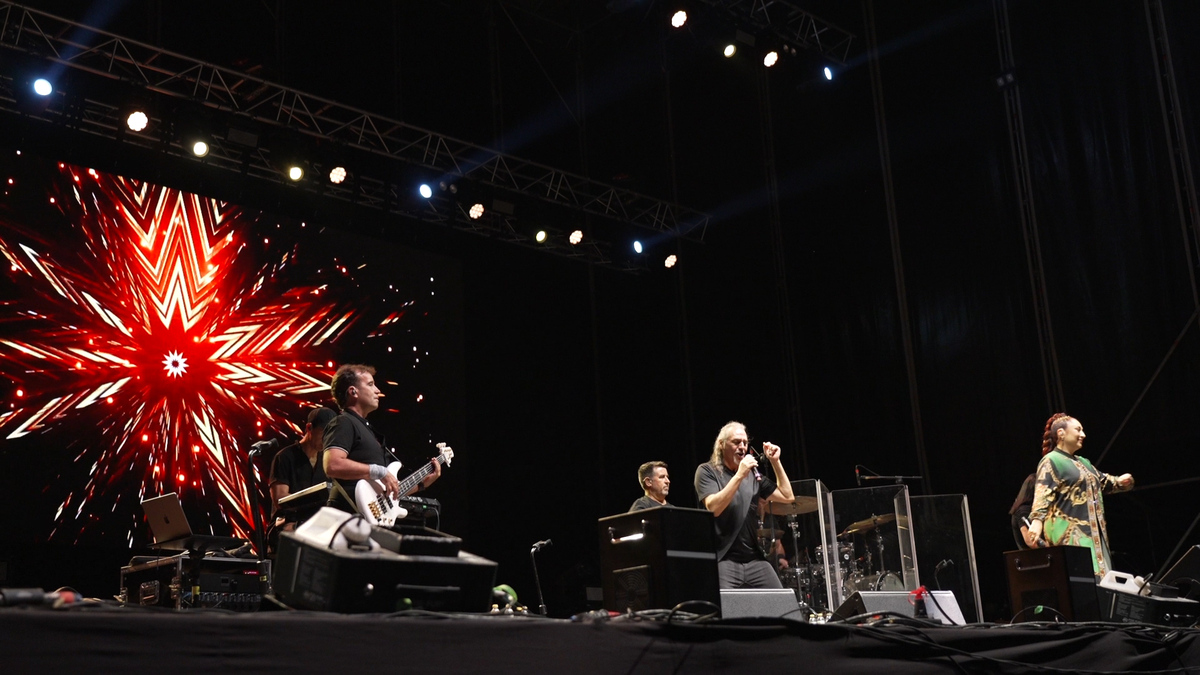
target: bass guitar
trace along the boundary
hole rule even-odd
[[[359,511],[373,526],[390,527],[407,516],[408,511],[388,495],[383,480],[364,479],[359,480],[355,488],[355,501]],[[438,457],[402,480],[398,476],[398,471],[402,466],[400,462],[393,462],[386,467],[387,471],[399,480],[399,495],[404,496],[435,471],[433,463],[437,462],[444,466],[449,466],[454,455],[454,451],[444,443],[438,443],[437,448],[441,451]]]

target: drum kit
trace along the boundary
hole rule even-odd
[[[800,496],[789,502],[769,502],[766,509],[770,514],[787,517],[788,535],[796,552],[791,564],[778,570],[783,586],[795,591],[799,600],[810,608],[816,609],[824,607],[827,587],[826,570],[840,569],[842,597],[846,598],[857,591],[905,590],[904,583],[900,575],[885,568],[884,557],[886,546],[881,526],[897,521],[896,514],[875,515],[852,523],[837,535],[837,542],[831,547],[821,545],[802,549],[798,522],[794,516],[816,512],[818,508],[817,497]],[[781,530],[767,528],[758,530],[760,544],[770,558],[772,552],[781,553],[779,542],[785,533]]]

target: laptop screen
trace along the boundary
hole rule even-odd
[[[192,533],[178,497],[176,493],[170,493],[162,496],[144,500],[141,504],[147,519],[156,544],[160,544],[189,537]]]

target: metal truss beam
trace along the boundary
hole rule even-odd
[[[845,65],[855,35],[799,7],[783,0],[698,0],[722,12],[740,26],[749,27],[761,32],[767,32],[791,45],[814,51],[839,64]]]
[[[84,73],[124,82],[169,98],[195,102],[212,113],[224,113],[235,126],[238,121],[292,133],[428,170],[447,178],[462,177],[497,190],[533,198],[583,214],[592,215],[678,237],[701,240],[711,216],[695,210],[427,130],[159,48],[12,3],[0,2],[0,46]],[[269,147],[248,148],[216,138],[209,164],[228,167],[259,178],[283,182],[277,157],[273,164]],[[353,188],[332,186],[319,190],[326,195],[370,206],[405,201],[387,193],[397,189],[383,177],[374,178],[358,174]],[[81,130],[108,135],[122,134],[118,100],[92,100],[90,92],[78,116]],[[186,157],[172,139],[158,139],[158,146]],[[422,214],[421,220],[451,219],[450,209],[442,208],[436,216]],[[480,222],[471,220],[466,229],[479,229]],[[138,140],[132,135],[123,135],[126,142]],[[10,91],[7,103],[16,103]]]

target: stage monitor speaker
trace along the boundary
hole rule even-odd
[[[834,613],[834,618],[843,620],[858,615],[881,612],[890,612],[916,618],[916,608],[910,600],[913,591],[859,591],[852,594]],[[927,591],[933,597],[925,602],[927,617],[932,620],[951,625],[965,625],[966,621],[952,591]]]
[[[280,535],[279,553],[276,560],[274,591],[279,600],[293,607],[346,613],[391,612],[407,609],[482,612],[490,608],[497,564],[461,550],[456,556],[432,555],[401,555],[382,548],[371,551],[336,550],[313,544],[289,532]]]
[[[806,612],[800,611],[796,594],[792,589],[720,589],[722,619],[752,617],[786,618],[801,621],[807,620]]]
[[[1164,573],[1163,578],[1156,583],[1178,588],[1180,597],[1191,599],[1200,599],[1200,545],[1196,545],[1188,549],[1174,565]]]
[[[1014,622],[1062,619],[1069,622],[1096,621],[1103,620],[1101,613],[1091,553],[1089,548],[1076,546],[1055,546],[1044,548],[1006,552],[1004,556]],[[1041,608],[1052,608],[1057,614],[1048,615],[1041,612]]]
[[[708,510],[660,507],[598,519],[599,545],[605,609],[617,611],[652,609],[670,609],[683,602],[696,600],[710,602],[715,609],[720,606],[713,516]],[[689,611],[706,612],[701,608],[692,607]]]

